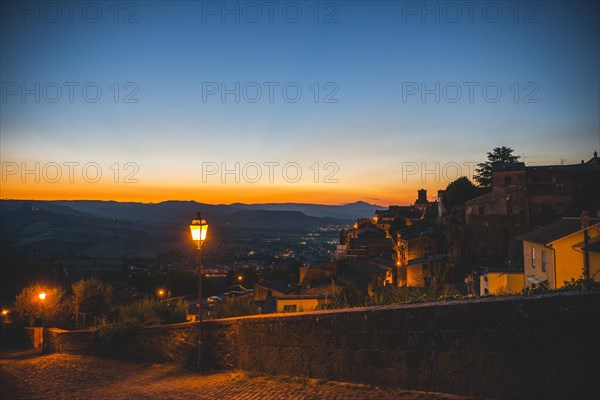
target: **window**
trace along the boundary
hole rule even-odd
[[[541,268],[543,272],[546,272],[546,253],[545,249],[542,249],[541,252],[541,256],[540,254],[541,260]]]
[[[296,312],[297,308],[296,305],[284,305],[283,310],[283,312]]]
[[[511,185],[511,177],[509,176],[505,177],[504,178],[504,184],[507,185]]]
[[[532,268],[535,268],[536,248],[532,247],[531,252],[531,264]]]

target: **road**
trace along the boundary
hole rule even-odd
[[[61,399],[102,399],[121,400],[128,399],[145,400],[167,399],[234,400],[283,399],[287,400],[320,399],[442,400],[462,400],[466,397],[435,393],[417,392],[394,389],[385,389],[364,385],[309,379],[301,377],[270,376],[244,371],[223,371],[201,372],[186,370],[176,366],[161,364],[144,364],[112,360],[94,357],[59,354],[43,355],[30,351],[26,353],[3,353],[0,362],[0,398],[8,400]]]

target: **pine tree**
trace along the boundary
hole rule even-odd
[[[479,163],[476,169],[476,173],[473,178],[479,185],[479,187],[490,187],[491,185],[492,166],[495,164],[505,164],[517,162],[521,156],[515,156],[512,154],[514,150],[508,147],[503,146],[492,149],[494,151],[486,153],[488,161],[483,163]]]

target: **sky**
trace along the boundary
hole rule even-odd
[[[599,2],[546,2],[298,1],[294,2],[130,1],[51,2],[1,1],[1,64],[0,155],[2,164],[1,199],[91,199],[151,202],[188,199],[211,204],[283,202],[342,204],[360,200],[383,205],[412,203],[419,188],[427,188],[430,198],[460,175],[471,177],[476,163],[484,161],[486,153],[499,146],[509,146],[529,164],[578,163],[600,148]]]

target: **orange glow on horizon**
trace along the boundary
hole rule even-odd
[[[3,183],[0,195],[1,199],[26,200],[94,200],[128,202],[155,203],[173,200],[187,201],[191,200],[207,204],[221,204],[244,203],[250,204],[271,203],[305,203],[335,205],[341,205],[361,201],[382,206],[413,204],[417,196],[417,190],[423,187],[428,190],[429,199],[434,200],[438,189],[443,189],[447,185],[432,187],[428,187],[419,182],[418,183],[396,184],[387,186],[347,185],[338,184],[326,185],[319,184],[302,186],[290,184],[270,185],[235,184],[221,185],[198,185],[197,189],[189,186],[137,184],[57,184],[45,183],[33,184]]]

